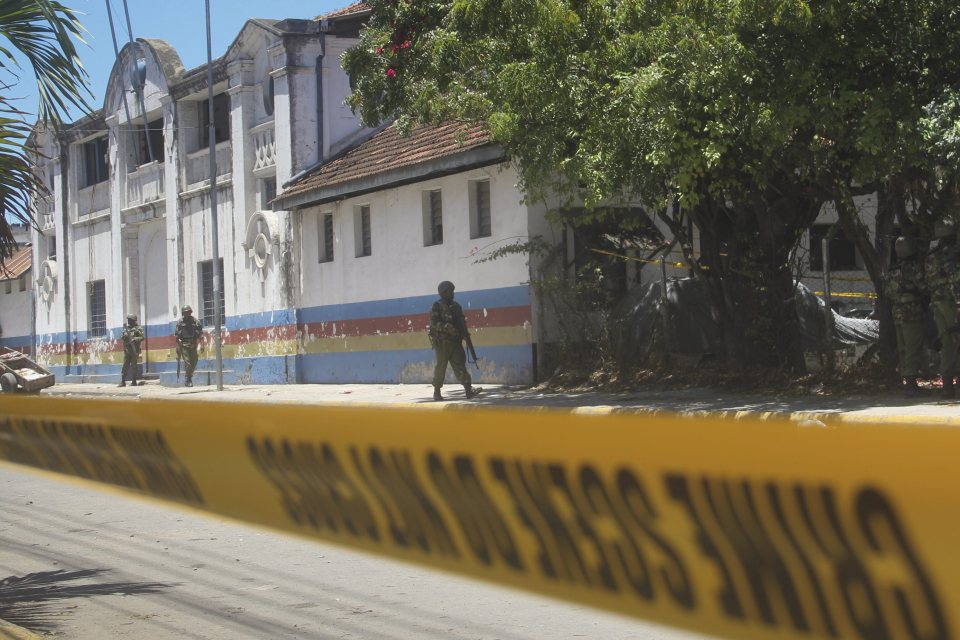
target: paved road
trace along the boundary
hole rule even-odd
[[[0,617],[49,637],[88,640],[109,638],[234,640],[287,638],[516,640],[578,638],[605,640],[703,640],[700,636],[674,631],[581,607],[487,585],[286,536],[37,477],[0,464]]]

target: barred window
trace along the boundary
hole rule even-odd
[[[362,205],[354,208],[354,213],[356,249],[356,257],[372,256],[370,209],[370,205]]]
[[[214,294],[213,287],[213,260],[199,262],[200,289],[201,305],[202,314],[201,319],[204,326],[214,326],[215,322]],[[221,257],[218,261],[219,271],[219,296],[221,315],[221,326],[225,325],[225,311],[224,305],[225,301],[224,284],[223,259]]]
[[[319,238],[319,262],[332,262],[334,258],[333,214],[329,212],[320,215],[318,224]]]
[[[480,180],[469,182],[470,210],[470,222],[471,238],[488,237],[492,235],[490,197],[490,180]]]
[[[442,194],[440,189],[424,191],[422,200],[423,208],[424,245],[427,246],[443,244]]]
[[[92,338],[103,337],[107,335],[105,280],[89,281],[88,283],[89,313],[88,335]]]

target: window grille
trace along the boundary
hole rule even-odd
[[[105,337],[107,333],[106,312],[105,280],[96,280],[88,283],[89,301],[89,318],[88,333],[91,338]]]
[[[215,322],[214,294],[213,289],[213,260],[199,262],[201,305],[202,315],[201,319],[204,326],[214,326]],[[223,259],[219,258],[219,293],[221,316],[221,327],[225,324],[225,304]]]

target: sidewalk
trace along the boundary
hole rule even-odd
[[[251,402],[369,406],[388,406],[437,410],[465,406],[490,406],[529,409],[546,408],[592,414],[626,413],[651,415],[673,413],[690,416],[785,418],[796,420],[827,419],[832,421],[934,424],[960,426],[960,401],[943,401],[935,391],[929,391],[917,398],[907,399],[889,393],[872,396],[835,397],[831,396],[777,397],[743,394],[731,394],[709,389],[692,389],[663,391],[548,393],[524,387],[483,386],[484,391],[475,399],[467,401],[459,384],[444,386],[445,402],[432,402],[432,386],[425,384],[373,384],[229,385],[219,392],[215,386],[165,387],[153,382],[142,386],[119,388],[115,385],[59,383],[41,392],[45,395],[63,397],[107,397],[134,400],[138,398],[222,402]]]

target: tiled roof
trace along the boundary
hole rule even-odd
[[[390,171],[422,164],[445,157],[492,144],[486,129],[482,124],[466,125],[459,123],[450,123],[438,126],[425,126],[414,130],[406,137],[401,137],[393,124],[343,155],[317,167],[290,185],[278,198],[283,199],[304,194],[312,190],[345,184]]]
[[[21,247],[14,253],[12,257],[6,260],[0,268],[0,280],[13,280],[18,278],[31,269],[32,265],[32,249],[30,245],[26,245]]]
[[[360,1],[362,2],[355,2],[346,7],[336,10],[320,16],[319,19],[329,19],[352,14],[365,12],[370,10],[369,6],[366,2]]]

